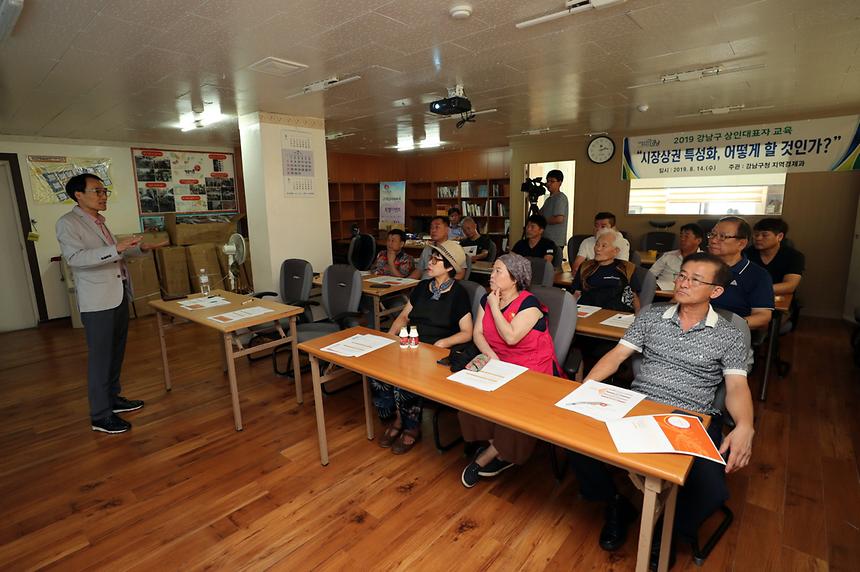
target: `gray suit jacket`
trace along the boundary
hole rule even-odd
[[[63,257],[73,270],[78,305],[81,312],[91,312],[116,308],[123,300],[123,283],[122,276],[124,264],[123,257],[143,254],[139,247],[128,249],[122,254],[117,252],[115,244],[110,244],[94,220],[76,205],[71,211],[60,218],[56,225],[56,233]]]

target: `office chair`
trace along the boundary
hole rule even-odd
[[[629,254],[629,262],[633,263],[638,267],[642,267],[642,261],[641,256],[637,250],[631,250]]]
[[[551,262],[547,261],[543,258],[533,257],[527,257],[531,264],[532,272],[532,278],[531,283],[534,285],[539,285],[549,287],[553,286],[555,271]]]
[[[281,264],[279,286],[279,293],[268,291],[254,293],[255,298],[279,297],[283,303],[304,308],[304,312],[298,316],[296,320],[297,324],[313,322],[313,318],[310,306],[319,305],[317,301],[310,301],[310,292],[312,285],[313,274],[311,265],[308,261],[300,259],[287,259]],[[291,348],[287,344],[273,349],[271,356],[274,373],[279,375],[293,377],[289,369],[282,370],[278,368],[276,354]],[[260,325],[249,329],[255,336],[266,337],[267,333],[275,332],[275,328],[271,325]],[[285,329],[289,329],[289,319],[281,319],[280,326]],[[249,354],[248,359],[252,362],[264,359],[269,356],[256,357]]]
[[[310,340],[345,329],[359,325],[358,319],[363,315],[359,310],[359,305],[362,292],[362,279],[359,271],[351,266],[347,265],[330,265],[323,274],[321,301],[326,314],[326,318],[311,323],[297,324],[297,337],[299,343]],[[323,391],[329,395],[341,390],[329,391],[323,385]]]
[[[441,453],[449,450],[463,441],[462,436],[458,436],[447,443],[442,443],[439,428],[439,421],[441,414],[447,411],[454,411],[454,409],[448,406],[433,402],[434,411],[432,418],[433,436],[436,449]],[[469,296],[471,303],[471,314],[474,322],[477,318],[480,301],[487,291],[483,286],[477,283],[465,279],[458,282],[465,288]]]
[[[640,289],[636,292],[639,297],[640,303],[640,309],[648,306],[653,302],[657,288],[656,278],[655,275],[646,269],[637,265],[634,271],[640,283]]]
[[[563,370],[567,369],[566,364],[574,336],[578,316],[577,311],[577,302],[573,295],[563,289],[536,285],[529,289],[548,310],[548,330],[553,341],[556,357]],[[566,459],[560,466],[555,445],[550,444],[550,456],[552,471],[558,482],[562,480],[566,471]],[[571,359],[576,360],[576,355]]]
[[[587,234],[575,234],[568,240],[567,247],[567,251],[568,261],[572,264],[578,253],[580,247],[583,241],[593,235]]]
[[[374,261],[376,256],[376,241],[372,235],[366,234],[358,234],[351,239],[347,258],[350,264],[360,271],[368,270]]]
[[[497,247],[495,242],[491,241],[488,248],[488,255],[484,262],[492,263],[496,260],[497,254]]]

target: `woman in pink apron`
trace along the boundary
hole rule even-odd
[[[495,359],[527,367],[532,371],[564,377],[555,356],[554,345],[549,332],[546,308],[527,289],[531,279],[531,264],[527,259],[516,254],[505,254],[495,262],[490,278],[491,292],[482,299],[472,339],[482,353],[469,366],[481,367],[489,359]],[[464,469],[461,479],[465,487],[472,488],[483,477],[492,477],[515,465],[523,464],[530,456],[536,443],[535,438],[460,411],[459,418],[465,441],[489,441],[489,446],[478,454],[474,461]]]

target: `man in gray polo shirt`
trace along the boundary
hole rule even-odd
[[[546,183],[549,194],[540,210],[540,214],[547,219],[547,225],[545,231],[545,237],[557,245],[553,262],[555,267],[560,267],[562,260],[562,251],[567,241],[567,223],[569,211],[568,198],[560,189],[564,176],[560,170],[555,169],[548,172],[546,176]]]
[[[643,393],[650,399],[683,409],[714,416],[707,432],[722,454],[729,453],[726,467],[704,459],[695,459],[685,485],[678,492],[674,533],[685,540],[694,540],[700,524],[726,501],[728,494],[724,475],[746,466],[750,459],[753,434],[753,405],[747,381],[745,340],[742,333],[712,308],[710,302],[722,294],[725,286],[731,279],[731,271],[719,258],[707,253],[695,253],[685,258],[675,282],[675,303],[654,304],[641,312],[616,347],[604,356],[588,374],[587,379],[602,381],[614,374],[623,361],[636,352],[642,353],[642,367],[632,385],[633,390]],[[606,550],[616,550],[624,544],[628,525],[635,517],[636,511],[628,500],[618,494],[608,470],[602,462],[574,453],[571,458],[583,496],[589,500],[607,502],[606,520],[600,536],[600,546]],[[722,417],[713,405],[716,393],[724,379],[726,386],[726,407],[736,423],[735,429],[722,439]]]

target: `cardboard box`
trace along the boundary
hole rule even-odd
[[[152,252],[147,252],[146,255],[126,258],[126,264],[134,296],[132,304],[134,311],[133,316],[142,317],[156,312],[150,305],[148,301],[161,299],[160,285]]]
[[[230,289],[225,284],[224,276],[217,252],[220,246],[213,243],[202,243],[193,245],[186,246],[187,256],[187,265],[192,291],[196,292],[200,292],[199,281],[199,273],[201,269],[205,269],[208,276],[211,289]]]
[[[146,232],[130,234],[118,234],[114,236],[118,242],[130,236],[137,236],[142,238],[141,244],[152,244],[150,245],[159,244],[165,242],[169,242],[170,238],[167,232],[161,231],[156,232]]]
[[[230,222],[216,223],[211,222],[199,223],[177,222],[175,213],[164,214],[165,227],[170,239],[171,244],[177,246],[184,246],[208,242],[220,244],[224,244],[229,236],[231,227]]]
[[[165,296],[181,296],[191,294],[187,263],[187,252],[185,247],[177,246],[166,247],[160,248],[155,251],[158,270],[160,278],[160,283]]]

